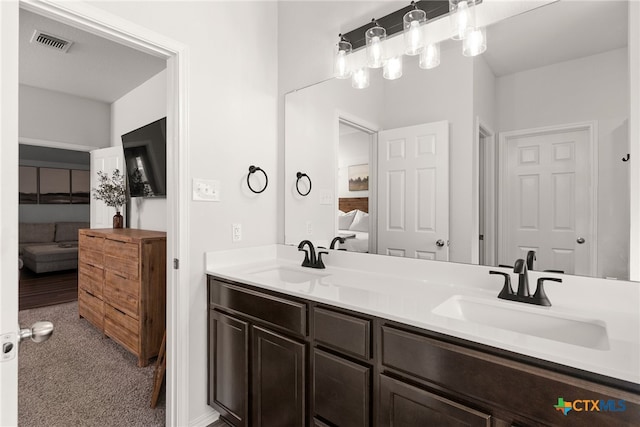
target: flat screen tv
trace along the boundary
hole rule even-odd
[[[122,135],[122,139],[128,183],[128,189],[130,197],[166,197],[166,117]]]

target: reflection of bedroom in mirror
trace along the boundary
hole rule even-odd
[[[376,223],[370,219],[375,209],[371,195],[374,189],[372,183],[375,179],[375,175],[371,176],[371,166],[375,145],[375,136],[374,131],[345,120],[339,120],[338,160],[338,216],[337,220],[338,236],[344,238],[345,242],[340,244],[340,248],[350,251],[375,253],[375,239],[372,239],[372,229]]]

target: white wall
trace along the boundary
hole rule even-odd
[[[599,150],[598,155],[598,277],[629,278],[628,256],[630,220],[629,215],[629,164],[620,161],[629,151],[628,123],[629,105],[628,54],[626,47],[599,54],[497,78],[498,132],[596,120],[598,127]]]
[[[167,75],[166,70],[159,73],[111,104],[111,146],[122,146],[121,135],[167,116]],[[163,231],[167,230],[167,207],[166,198],[139,198],[132,198],[129,208],[129,227],[132,228]]]
[[[369,191],[349,191],[349,177],[348,170],[349,166],[353,165],[370,164],[369,154],[371,141],[371,135],[359,130],[352,133],[341,135],[339,139],[338,160],[338,197],[369,197]]]
[[[19,138],[25,138],[68,143],[85,146],[105,147],[109,146],[110,136],[110,109],[109,104],[102,102],[53,91],[23,85],[19,85]]]
[[[189,50],[187,108],[188,154],[190,178],[220,179],[222,200],[218,202],[191,202],[189,206],[189,243],[190,281],[179,284],[190,288],[189,341],[189,373],[190,395],[184,398],[190,403],[189,417],[191,422],[202,419],[213,411],[207,404],[207,347],[206,343],[207,307],[204,253],[208,251],[276,243],[276,190],[279,186],[276,161],[277,145],[277,4],[273,2],[190,2],[174,1],[128,2],[94,2],[96,6],[186,45]],[[248,168],[251,164],[259,166],[269,174],[269,188],[259,195],[252,194],[245,185]],[[242,242],[232,244],[231,223],[242,223]]]

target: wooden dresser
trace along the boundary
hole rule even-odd
[[[80,229],[79,235],[78,302],[79,317],[83,317],[114,340],[138,357],[138,367],[147,366],[149,359],[158,355],[165,327],[166,287],[166,232],[131,229]]]

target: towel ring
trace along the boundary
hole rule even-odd
[[[249,188],[252,192],[257,194],[261,193],[267,188],[268,182],[268,177],[265,171],[260,168],[253,165],[252,164],[249,168],[249,173],[247,176],[247,184]],[[250,178],[253,173],[258,172],[256,171],[261,171],[265,178],[265,182],[264,187],[260,190],[256,190],[251,186],[250,182]]]
[[[296,174],[297,179],[296,182],[296,189],[298,193],[302,196],[306,196],[311,192],[312,184],[310,178],[306,173],[298,172]],[[309,183],[309,188],[307,192],[306,193],[302,193],[299,188],[299,184],[300,180],[304,177],[306,177]]]

